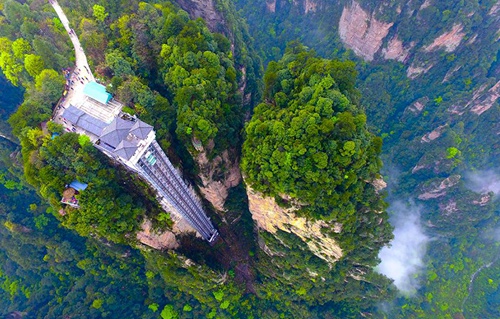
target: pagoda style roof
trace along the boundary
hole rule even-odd
[[[142,139],[146,139],[149,133],[153,130],[152,126],[142,121],[138,120],[137,120],[135,124],[133,126],[130,131],[130,133],[136,136],[137,138]]]
[[[127,140],[122,140],[115,150],[114,153],[120,157],[125,159],[128,160],[134,155],[138,147],[137,143],[134,143]]]
[[[129,120],[125,120],[117,116],[108,126],[104,128],[100,137],[101,142],[103,142],[116,149],[120,143],[122,141],[126,139],[131,129],[135,123]]]
[[[100,136],[100,146],[104,149],[116,156],[125,160],[130,160],[136,152],[141,142],[146,139],[153,130],[152,126],[135,118],[117,117],[106,127],[105,127]]]

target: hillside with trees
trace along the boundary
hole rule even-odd
[[[361,93],[361,104],[365,107],[369,129],[383,138],[382,159],[384,163],[382,173],[389,186],[388,202],[408,201],[420,207],[421,214],[419,220],[428,236],[436,240],[429,242],[421,271],[417,273],[419,285],[413,297],[400,296],[396,301],[394,311],[389,317],[408,318],[437,317],[496,318],[497,275],[486,280],[480,274],[469,289],[472,274],[497,259],[492,256],[499,253],[494,234],[498,228],[498,202],[493,200],[497,194],[499,149],[498,62],[499,43],[497,34],[499,26],[499,9],[497,1],[380,1],[259,1],[239,0],[236,5],[247,19],[257,50],[267,63],[283,55],[288,41],[298,39],[323,57],[356,60],[356,69],[359,73],[357,85]],[[400,212],[392,211],[392,219],[404,219]],[[472,295],[483,299],[470,299]],[[498,267],[496,262],[490,267]]]
[[[212,1],[59,1],[82,44],[95,77],[125,106],[125,111],[154,126],[159,144],[195,189],[223,239],[212,247],[193,235],[180,236],[177,250],[155,250],[142,245],[135,239],[144,218],[151,219],[154,231],[172,230],[170,215],[162,211],[148,185],[100,154],[85,137],[66,132],[49,120],[65,86],[62,70],[74,66],[73,44],[49,2],[45,1],[0,0],[0,91],[0,133],[14,141],[0,140],[0,315],[22,315],[26,318],[363,318],[498,318],[498,200],[499,123],[498,38],[500,7],[495,1],[335,1],[320,0]],[[419,207],[419,223],[430,240],[412,279],[418,283],[411,294],[400,293],[388,278],[378,273],[379,250],[392,239],[391,221],[408,218],[386,204],[401,201]],[[59,202],[67,184],[75,180],[87,182],[89,188],[76,195],[80,209],[67,208]],[[390,185],[385,192],[383,179]]]

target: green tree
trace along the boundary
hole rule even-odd
[[[107,14],[105,7],[101,6],[102,5],[95,4],[93,7],[93,15],[96,19],[97,21],[102,22],[106,19],[105,18],[110,14],[108,12]]]
[[[106,60],[106,64],[114,71],[114,75],[121,77],[129,75],[134,75],[134,73],[130,64],[127,60],[123,58],[122,54],[119,51],[115,50],[115,51],[108,53],[105,58]]]
[[[0,38],[0,67],[2,71],[5,76],[13,85],[17,86],[19,83],[19,78],[23,69],[23,67],[19,60],[17,59],[12,51],[13,42],[6,38]],[[17,44],[22,47],[22,41]],[[19,49],[18,53],[22,52],[22,49]]]
[[[243,146],[242,168],[247,175],[247,181],[256,189],[272,196],[286,194],[300,201],[309,203],[310,208],[301,211],[316,217],[322,215],[326,218],[338,219],[356,213],[358,202],[364,202],[363,206],[380,207],[384,204],[379,198],[373,202],[363,198],[368,190],[366,181],[376,178],[381,163],[377,157],[380,150],[379,139],[371,135],[366,128],[366,116],[351,97],[357,95],[353,85],[354,81],[345,74],[355,74],[352,63],[322,59],[299,45],[292,43],[288,48],[283,58],[277,63],[271,63],[266,74],[266,101],[255,108],[254,115],[246,128],[247,138]],[[277,97],[281,101],[275,104]]]
[[[447,156],[445,156],[449,159],[451,159],[455,157],[461,153],[458,148],[453,147],[451,147],[447,149]]]
[[[92,303],[92,307],[96,309],[100,309],[101,308],[103,304],[103,300],[101,299],[95,299]]]
[[[63,76],[59,73],[54,70],[50,69],[44,69],[36,76],[35,81],[35,87],[42,97],[48,101],[55,102],[61,97],[65,80]]]
[[[14,57],[22,61],[27,53],[31,52],[32,50],[31,46],[29,42],[22,38],[17,38],[12,44],[12,51],[14,55]]]
[[[159,306],[157,303],[153,303],[148,306],[148,307],[151,311],[156,312],[158,310]]]
[[[27,54],[24,59],[24,66],[29,75],[33,77],[34,78],[40,74],[44,68],[44,64],[43,60],[40,56],[33,54]]]
[[[173,306],[171,305],[166,305],[163,309],[161,313],[161,318],[164,319],[177,319],[178,317],[178,313],[175,311]]]

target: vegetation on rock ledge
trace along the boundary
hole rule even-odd
[[[246,140],[243,147],[243,155],[242,167],[247,175],[247,181],[252,187],[269,195],[276,196],[286,194],[292,198],[312,206],[307,212],[317,218],[335,219],[343,222],[358,211],[375,210],[384,210],[379,196],[374,196],[374,188],[368,182],[376,178],[381,165],[378,155],[381,149],[381,139],[368,132],[366,126],[366,116],[356,104],[358,94],[354,87],[356,73],[353,63],[322,59],[298,44],[292,42],[283,58],[278,63],[270,62],[265,77],[265,102],[257,106],[252,119],[246,127]]]

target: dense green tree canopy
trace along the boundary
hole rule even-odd
[[[44,68],[44,64],[43,60],[40,56],[32,54],[27,54],[24,59],[24,62],[25,68],[29,75],[33,76],[31,77],[35,77],[37,76],[41,73]]]
[[[355,214],[360,202],[367,209],[373,209],[377,206],[367,197],[367,189],[372,188],[368,183],[377,177],[381,162],[377,157],[381,148],[381,139],[370,134],[366,128],[366,116],[355,103],[357,94],[354,88],[354,72],[353,65],[347,62],[332,61],[320,58],[300,45],[293,43],[279,62],[270,62],[265,77],[265,102],[256,107],[252,119],[246,127],[246,140],[243,147],[243,158],[242,167],[247,176],[248,183],[254,188],[272,196],[287,195],[312,207],[308,212],[314,216],[335,219]]]
[[[102,22],[103,22],[105,18],[110,14],[108,12],[107,14],[105,7],[101,6],[102,5],[95,4],[93,7],[93,14],[97,21]]]
[[[235,128],[240,122],[231,114],[239,109],[237,104],[242,103],[236,97],[236,73],[230,51],[222,51],[226,48],[223,41],[219,44],[220,38],[212,36],[200,21],[193,21],[185,22],[181,20],[177,22],[177,27],[181,29],[180,33],[168,39],[166,44],[162,45],[161,56],[165,83],[173,90],[178,111],[177,135],[188,142],[194,137],[204,144],[218,136],[215,142],[227,144],[228,137],[235,135]]]
[[[42,98],[47,100],[51,102],[55,102],[61,97],[65,81],[64,77],[59,73],[54,70],[49,69],[45,69],[38,74],[35,79],[35,87],[38,91]]]
[[[136,245],[135,234],[145,215],[157,225],[169,224],[169,214],[160,212],[153,195],[140,180],[109,163],[87,140],[71,132],[52,137],[52,132],[61,132],[61,127],[47,122],[48,135],[38,125],[48,120],[62,89],[60,77],[55,70],[74,64],[71,43],[49,3],[36,1],[5,1],[4,14],[9,20],[1,30],[0,51],[5,52],[6,70],[26,88],[25,100],[9,121],[21,142],[22,163],[25,177],[51,206],[48,211],[52,216],[38,214],[28,221],[0,214],[0,233],[19,234],[30,229],[57,228],[59,223],[85,237],[81,241],[97,241],[99,246],[90,245],[79,250],[65,242],[55,241],[19,251],[37,250],[35,267],[46,269],[41,287],[32,295],[37,299],[47,291],[42,314],[48,317],[76,316],[83,318],[113,317],[156,318],[162,317],[201,318],[353,318],[386,295],[388,280],[372,272],[378,249],[390,236],[381,200],[369,183],[378,171],[376,139],[366,132],[364,115],[357,107],[359,96],[354,88],[355,74],[353,63],[322,60],[295,43],[281,62],[270,64],[266,79],[266,101],[256,109],[254,118],[248,127],[248,140],[245,162],[257,183],[264,182],[260,190],[273,195],[289,194],[306,205],[300,213],[343,222],[343,234],[330,234],[332,229],[324,228],[342,247],[345,257],[333,266],[313,255],[306,243],[293,234],[261,234],[269,248],[279,254],[278,259],[258,248],[244,185],[230,189],[222,221],[214,214],[224,240],[211,247],[192,237],[177,237],[182,244],[176,252],[163,252],[147,249],[123,251],[109,241]],[[239,28],[240,19],[229,11],[225,11],[226,24],[216,29],[224,34],[213,33],[201,19],[191,21],[188,14],[169,2],[100,2],[93,8],[86,0],[60,1],[85,50],[93,72],[133,113],[154,126],[160,143],[174,160],[192,168],[193,140],[199,140],[205,146],[216,145],[208,157],[211,162],[215,153],[231,148],[238,154],[243,118],[251,111],[245,108],[261,93],[258,89],[260,62],[241,41],[250,41]],[[38,281],[25,281],[9,272],[0,251],[0,268],[5,269],[5,295],[29,299],[29,291]],[[76,195],[80,209],[66,208],[59,202],[67,184],[75,179],[88,183],[88,188]],[[10,189],[21,187],[19,180],[5,174],[0,180]],[[352,278],[354,262],[365,275],[361,281]],[[229,10],[230,2],[217,1],[218,10]],[[18,258],[19,263],[26,264],[28,259]]]

